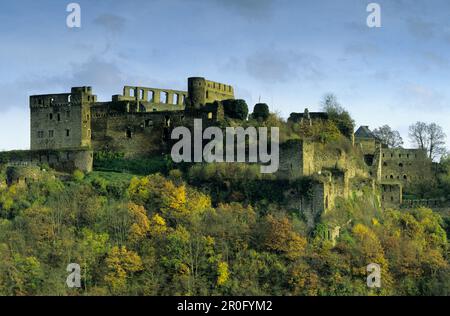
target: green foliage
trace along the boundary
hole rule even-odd
[[[97,171],[113,172],[128,173],[139,175],[146,175],[160,172],[165,174],[169,169],[169,161],[163,156],[158,156],[146,158],[132,159],[126,158],[120,153],[117,154],[100,152],[95,154],[94,163],[94,169]]]
[[[248,115],[249,109],[248,111],[248,106],[245,101],[246,100],[236,99],[229,99],[231,100],[226,100],[222,101],[224,107],[225,115],[231,119],[246,120]]]
[[[264,103],[259,103],[254,106],[253,114],[252,112],[252,118],[256,119],[260,119],[264,121],[269,117],[270,113],[268,105]]]
[[[84,178],[85,176],[83,172],[79,170],[75,170],[73,173],[73,179],[78,182],[81,182]]]
[[[328,115],[330,120],[334,122],[336,126],[344,136],[351,139],[353,136],[355,126],[355,122],[351,117],[348,111],[345,110],[338,102],[336,97],[332,94],[324,95],[324,98],[322,102],[322,106],[325,111]]]
[[[191,184],[186,183],[182,171],[171,171],[169,178],[158,174],[141,177],[118,173],[95,172],[78,179],[66,178],[59,180],[50,172],[42,173],[38,181],[10,186],[0,186],[0,295],[377,295],[449,295],[449,281],[448,242],[446,230],[449,224],[429,209],[405,211],[389,210],[381,213],[376,196],[368,191],[337,203],[333,210],[326,213],[311,235],[307,233],[304,222],[298,217],[298,208],[292,213],[288,212],[286,190],[304,197],[311,193],[312,179],[306,178],[290,183],[261,177],[251,166],[227,166],[219,164],[193,167],[189,172]],[[382,289],[369,289],[365,283],[367,263],[377,262],[382,266],[383,285]],[[65,286],[67,265],[73,262],[80,264],[82,271],[82,288],[70,289]],[[329,229],[340,225],[341,235],[332,244]]]

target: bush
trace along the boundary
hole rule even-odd
[[[355,123],[351,117],[348,111],[345,110],[337,101],[336,96],[332,94],[327,94],[329,95],[324,96],[324,100],[322,102],[323,108],[327,113],[331,121],[335,123],[335,124],[342,134],[348,138],[352,138],[354,133]]]
[[[233,119],[246,120],[248,115],[248,106],[245,101],[240,99],[235,100],[233,99],[229,99],[231,100],[226,100],[222,102],[224,107],[225,115],[228,117]]]
[[[268,105],[264,103],[259,103],[255,105],[252,116],[255,119],[261,119],[265,121],[269,117],[270,113]]]
[[[84,175],[85,176],[83,172],[79,170],[75,170],[73,173],[73,178],[76,182],[80,182],[84,179]]]
[[[129,173],[139,175],[147,175],[157,173],[166,173],[169,168],[170,170],[169,161],[164,157],[160,156],[156,156],[147,158],[131,159],[124,158],[111,156],[97,156],[97,159],[94,159],[94,170],[99,171],[116,172]]]

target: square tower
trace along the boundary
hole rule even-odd
[[[64,149],[86,147],[90,147],[91,143],[91,115],[90,111],[91,105],[97,101],[96,96],[92,94],[92,87],[77,87],[71,89],[71,93],[30,96],[31,140],[31,150],[58,149]]]

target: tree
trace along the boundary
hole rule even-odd
[[[291,221],[286,217],[277,218],[270,214],[266,218],[266,227],[265,246],[272,251],[285,254],[288,259],[294,260],[302,256],[304,253],[305,248],[307,244],[307,240],[294,231]]]
[[[114,246],[108,254],[105,260],[107,270],[107,274],[103,277],[106,283],[115,294],[124,290],[127,284],[127,280],[135,273],[143,270],[142,261],[138,254],[132,251],[128,251],[124,246],[120,247]]]
[[[418,148],[426,151],[429,158],[433,159],[433,160],[446,153],[446,149],[445,144],[446,135],[443,130],[442,127],[434,123],[428,124],[421,122],[417,122],[409,127],[409,136],[411,140]]]
[[[264,103],[259,103],[255,105],[252,116],[255,119],[261,119],[265,121],[269,117],[270,113],[268,105]]]
[[[341,106],[337,100],[337,97],[333,94],[326,94],[323,98],[321,102],[322,108],[328,115],[330,120],[334,122],[342,134],[350,139],[353,135],[355,124],[354,120],[352,119],[348,111],[345,110],[345,108]]]
[[[384,125],[374,130],[373,133],[376,137],[380,139],[382,143],[386,145],[390,148],[400,148],[403,144],[403,140],[398,131],[392,130],[390,126],[386,125]]]
[[[240,99],[235,100],[233,99],[229,99],[231,100],[226,100],[222,101],[224,107],[225,115],[233,119],[243,120],[247,119],[248,113],[248,106],[245,101]]]

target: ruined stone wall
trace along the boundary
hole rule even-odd
[[[208,80],[206,80],[206,103],[210,103],[216,101],[220,101],[230,99],[234,99],[234,90],[232,86]]]
[[[347,180],[356,177],[366,178],[369,177],[369,170],[362,161],[362,157],[358,156],[356,152],[351,151],[347,153],[344,149],[332,144],[328,144],[314,143],[314,155],[313,159],[314,165],[313,169],[315,173],[325,170],[339,170],[346,174]]]
[[[126,157],[130,157],[147,156],[161,153],[168,150],[167,143],[170,138],[170,133],[173,126],[181,125],[184,118],[184,112],[146,112],[130,113],[117,110],[110,104],[100,104],[92,108],[92,143],[95,151],[108,151],[124,153]]]
[[[430,182],[435,181],[435,177],[432,166],[432,162],[423,150],[415,149],[405,149],[399,148],[393,149],[383,148],[381,151],[381,181],[399,181],[406,189],[415,182],[423,181]]]
[[[312,143],[306,142],[302,140],[290,140],[280,145],[280,160],[279,169],[277,173],[277,177],[281,179],[297,179],[304,176],[308,176],[314,174],[314,146]]]
[[[41,170],[38,166],[26,165],[24,166],[7,166],[6,171],[6,183],[8,186],[15,185],[24,185],[30,182],[39,180],[41,174]]]
[[[129,109],[133,112],[142,112],[175,111],[180,111],[185,109],[185,104],[187,97],[187,91],[174,90],[168,89],[163,89],[140,87],[125,86],[123,90],[123,95],[117,95],[113,96],[113,102],[124,101],[133,101],[137,108]]]
[[[326,175],[314,176],[309,189],[308,192],[296,192],[292,190],[287,191],[285,195],[287,202],[286,209],[297,212],[305,218],[308,228],[312,229],[320,219],[321,215],[329,211],[335,207],[336,199],[339,197],[344,197],[345,193],[343,177],[332,177],[331,174]]]
[[[0,163],[12,166],[33,166],[46,164],[50,167],[58,171],[65,172],[72,172],[75,170],[80,170],[86,172],[91,172],[93,165],[93,150],[86,148],[81,148],[77,149],[46,150],[15,151],[0,153]]]
[[[406,209],[411,208],[416,208],[423,207],[430,208],[437,212],[442,212],[443,210],[447,210],[448,214],[450,214],[450,201],[445,199],[416,199],[414,200],[403,200],[402,203],[401,207]]]
[[[383,207],[386,208],[398,208],[402,203],[402,194],[403,196],[402,188],[402,184],[400,183],[382,183],[380,184],[381,196],[381,202]]]

